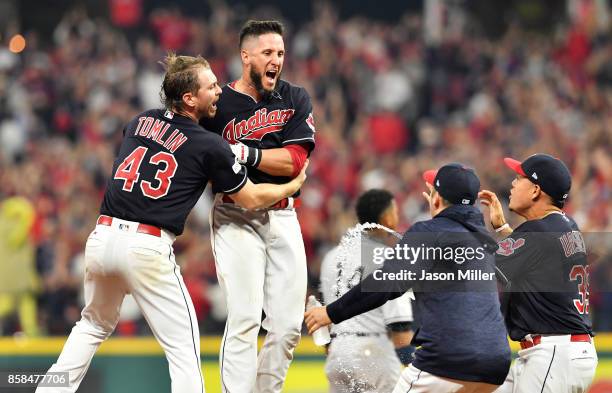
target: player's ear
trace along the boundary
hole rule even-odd
[[[243,64],[250,64],[250,58],[248,50],[246,48],[242,48],[240,52],[241,58]]]
[[[442,204],[442,198],[440,194],[436,191],[434,190],[432,193],[431,203],[433,208],[436,209],[440,208]]]
[[[534,185],[532,192],[532,200],[535,201],[541,197],[542,193],[542,191],[539,185],[535,184]]]
[[[191,92],[187,92],[182,95],[183,104],[189,107],[194,107],[196,106],[195,97],[193,93]]]
[[[439,193],[434,190],[435,191],[431,191],[430,196],[428,200],[429,204],[429,211],[432,217],[436,215],[440,206],[442,202]]]
[[[385,226],[392,229],[397,225],[398,218],[397,217],[397,209],[394,208],[393,201],[383,212],[380,217],[379,221],[381,225]]]

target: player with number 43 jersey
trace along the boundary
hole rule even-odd
[[[597,360],[589,314],[587,251],[583,237],[575,221],[561,210],[570,192],[571,182],[570,172],[562,161],[545,154],[534,154],[522,162],[506,157],[505,162],[516,174],[510,193],[509,209],[527,220],[513,230],[506,222],[499,201],[493,192],[483,190],[479,195],[485,205],[490,206],[490,220],[497,232],[507,237],[499,242],[496,254],[497,278],[506,286],[501,303],[510,339],[520,342],[521,348],[505,382],[496,393],[567,393],[586,392],[594,376]]]
[[[169,54],[165,63],[167,70],[162,87],[165,108],[146,111],[136,116],[123,130],[124,138],[114,164],[95,229],[90,234],[85,247],[85,305],[81,320],[76,323],[56,363],[51,366],[50,372],[67,372],[69,376],[68,386],[63,388],[39,387],[36,392],[71,393],[77,390],[99,345],[111,335],[118,321],[120,308],[126,293],[133,296],[168,359],[172,393],[204,393],[200,356],[198,324],[193,305],[184,283],[173,252],[173,241],[183,232],[185,219],[210,181],[214,192],[223,192],[238,205],[248,209],[256,209],[271,205],[295,193],[305,181],[304,169],[292,181],[282,184],[253,184],[247,177],[246,169],[238,163],[228,144],[220,137],[203,129],[197,124],[201,118],[214,116],[221,90],[207,61],[201,57],[179,56]]]

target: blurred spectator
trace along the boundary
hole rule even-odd
[[[0,203],[0,322],[12,313],[17,312],[19,323],[19,330],[23,332],[28,336],[37,336],[39,332],[37,317],[36,292],[39,288],[39,280],[35,267],[34,245],[30,237],[30,231],[34,222],[35,210],[30,201],[20,197],[7,198]]]
[[[164,50],[179,51],[183,51],[190,42],[192,38],[192,28],[191,21],[182,15],[181,10],[175,7],[170,9],[158,9],[153,12],[150,17],[150,22],[157,36],[159,43]]]
[[[466,14],[454,8],[451,26],[424,25],[421,15],[400,15],[393,24],[360,17],[342,19],[330,3],[316,2],[311,20],[299,25],[288,24],[286,80],[305,87],[312,96],[317,127],[317,147],[312,157],[308,182],[302,191],[303,206],[298,210],[308,259],[310,284],[315,285],[320,258],[352,222],[351,201],[362,191],[373,186],[390,189],[397,197],[402,217],[401,231],[425,216],[420,171],[448,161],[460,161],[477,169],[483,185],[503,196],[512,176],[500,163],[504,156],[524,157],[539,150],[564,158],[573,173],[573,187],[567,207],[584,232],[611,232],[612,226],[612,39],[601,20],[608,13],[592,9],[575,9],[572,25],[556,25],[552,35],[535,34],[514,23],[501,38],[493,40],[478,32],[477,21],[466,21]],[[31,238],[43,291],[39,299],[40,326],[46,333],[65,334],[78,316],[78,294],[81,288],[78,260],[89,229],[95,221],[115,149],[122,138],[120,126],[141,109],[158,105],[162,71],[158,63],[167,49],[207,57],[222,84],[237,76],[236,37],[246,17],[243,7],[232,8],[220,1],[204,18],[185,13],[177,7],[160,8],[144,16],[143,0],[109,0],[111,19],[93,18],[82,7],[67,11],[48,43],[34,31],[26,32],[28,47],[18,56],[0,48],[0,199],[18,195],[30,199],[36,212]],[[219,296],[209,248],[207,206],[204,201],[190,219],[178,253],[203,332],[220,333],[225,311]],[[145,333],[138,315],[131,315],[119,334]],[[612,306],[612,299],[603,295],[595,298],[593,315],[602,317]],[[434,29],[435,40],[425,41],[423,30]],[[126,6],[130,13],[114,12]],[[610,324],[597,317],[595,323]]]
[[[140,23],[142,16],[143,8],[142,10],[143,0],[109,0],[110,16],[111,20],[115,26],[126,28],[134,27]]]

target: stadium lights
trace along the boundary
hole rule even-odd
[[[25,49],[26,45],[26,41],[24,37],[20,34],[16,34],[10,39],[9,44],[9,49],[12,53],[16,53],[16,54],[21,52]]]

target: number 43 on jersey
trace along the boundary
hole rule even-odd
[[[164,164],[163,168],[158,169],[155,175],[155,179],[158,185],[153,187],[152,182],[145,180],[141,180],[139,185],[143,195],[153,199],[158,199],[163,197],[168,194],[172,179],[176,172],[178,165],[175,158],[172,154],[165,152],[159,152],[150,158],[149,164],[160,166],[160,164]],[[132,192],[135,184],[139,182],[140,174],[140,167],[149,148],[140,146],[130,153],[118,167],[113,179],[123,180],[123,184],[122,189],[127,192]]]

